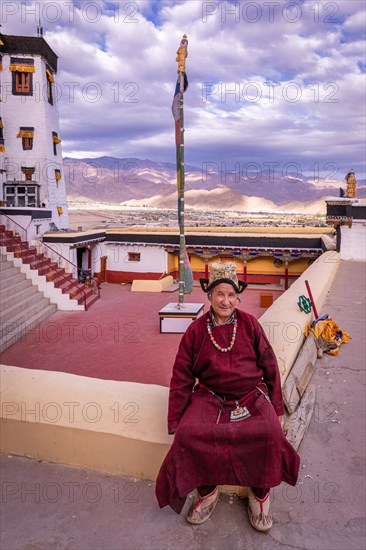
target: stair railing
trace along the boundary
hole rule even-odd
[[[28,240],[27,233],[27,229],[22,226],[16,222],[11,218],[4,213],[0,211],[0,224],[5,226],[6,230],[8,231],[12,231],[14,236],[18,236],[22,239],[20,240],[27,242]]]
[[[43,241],[35,239],[33,245],[39,255],[41,253],[49,259],[57,263],[58,267],[64,268],[65,264],[69,264],[71,267],[69,273],[73,274],[76,269],[76,278],[79,279],[80,268],[75,264],[48,245]],[[0,212],[0,223],[5,226],[8,231],[15,231],[14,226],[18,227],[16,233],[20,236],[22,241],[28,242],[27,235],[27,230],[4,213]],[[91,277],[93,293],[94,292],[98,294],[98,298],[100,298],[100,287],[96,277]],[[51,252],[50,254],[40,251],[42,246]],[[14,228],[10,228],[12,224]]]
[[[43,247],[50,251],[51,256],[48,254],[43,254],[50,258],[54,256],[58,266],[64,268],[64,265],[61,265],[61,260],[62,260],[74,268],[69,272],[73,273],[76,269],[76,278],[79,278],[79,273],[83,270],[59,253],[46,243],[43,241],[37,241],[37,244],[35,246],[36,249]],[[100,288],[97,279],[94,277],[90,277],[93,282],[92,287],[93,287],[93,291],[98,293],[98,299],[100,296]]]
[[[16,246],[14,253],[14,257],[21,258],[21,251],[29,252],[30,248],[25,242],[21,241],[19,236],[7,235],[6,238],[11,239]],[[82,292],[83,296],[83,299],[85,310],[87,310],[86,293],[84,289],[79,287],[77,283],[75,283],[62,274],[59,274],[59,276],[76,289],[75,294],[76,295]],[[7,245],[0,240],[0,246],[5,246]],[[73,298],[72,294],[70,294],[70,297]],[[52,269],[50,266],[50,272]],[[45,257],[48,259],[50,258]]]

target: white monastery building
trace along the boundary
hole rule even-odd
[[[1,54],[0,77],[1,94],[0,111],[0,168],[1,178],[0,199],[4,205],[14,210],[36,208],[51,212],[49,222],[53,222],[58,229],[68,228],[68,218],[67,201],[62,164],[62,156],[58,109],[55,85],[58,58],[39,32],[39,36],[33,37],[0,35],[0,50]]]

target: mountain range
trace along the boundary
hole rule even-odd
[[[281,172],[251,172],[242,170],[236,173],[224,172],[217,163],[203,164],[203,169],[192,166],[185,166],[185,207],[211,210],[220,209],[254,211],[277,211],[321,214],[325,212],[324,198],[330,196],[335,197],[339,196],[339,187],[346,188],[346,182],[334,180],[330,181],[320,179],[315,183],[311,177],[289,173],[284,176]],[[161,208],[175,208],[177,203],[176,166],[170,163],[156,162],[146,159],[102,156],[98,158],[88,158],[78,159],[65,157],[64,162],[64,172],[68,200],[88,203],[117,204],[125,206],[147,206]],[[357,184],[357,198],[366,198],[365,179]]]

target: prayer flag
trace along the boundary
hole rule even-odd
[[[178,76],[172,106],[172,111],[175,122],[175,126],[176,146],[179,147],[180,143],[180,101],[181,81],[181,77],[179,73]],[[188,86],[188,80],[186,74],[187,73],[183,73],[183,92],[185,92]]]
[[[184,294],[189,294],[192,292],[193,288],[193,275],[190,263],[189,257],[187,251],[186,246],[184,246],[184,284],[185,282],[184,289]]]

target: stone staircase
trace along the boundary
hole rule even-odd
[[[93,285],[89,286],[84,285],[74,278],[71,273],[67,273],[64,268],[60,267],[43,253],[39,253],[35,248],[29,246],[28,242],[24,241],[18,236],[14,236],[11,231],[6,230],[5,226],[0,225],[0,245],[3,254],[6,254],[8,260],[13,260],[13,265],[21,266],[21,271],[28,271],[28,278],[33,278],[33,284],[40,286],[38,287],[52,302],[57,304],[59,309],[67,310],[78,309],[88,309],[93,303],[99,299],[99,290],[96,281],[92,280]],[[71,299],[76,304],[76,308],[67,304]],[[67,301],[65,306],[65,297]]]
[[[19,268],[15,267],[11,261],[7,260],[5,255],[0,255],[0,300],[1,304],[0,317],[0,354],[2,352],[24,336],[28,331],[33,329],[53,313],[57,311],[57,306],[53,304],[38,291],[37,287],[33,285],[31,280],[27,279],[25,274],[20,272]]]

